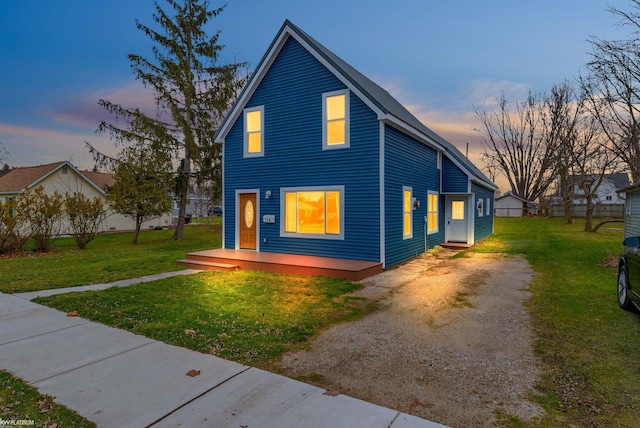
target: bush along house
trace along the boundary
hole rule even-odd
[[[448,243],[472,244],[493,233],[493,195],[498,188],[452,145],[425,126],[386,91],[363,75],[287,20],[280,29],[243,91],[216,134],[216,142],[223,145],[223,249],[373,261],[388,267],[410,259],[439,244]]]

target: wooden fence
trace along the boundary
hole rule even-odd
[[[624,218],[624,204],[597,204],[594,208],[593,217],[600,218]],[[564,209],[563,205],[557,204],[553,204],[549,206],[547,215],[550,217],[564,217]],[[586,217],[586,205],[572,205],[572,216],[576,218],[582,218]]]

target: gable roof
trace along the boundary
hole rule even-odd
[[[330,51],[290,21],[286,19],[284,23],[232,108],[215,135],[215,142],[223,142],[232,125],[238,117],[263,78],[282,47],[289,37],[293,37],[312,54],[377,113],[378,118],[400,129],[425,143],[435,147],[443,152],[459,167],[465,172],[470,179],[494,190],[499,188],[489,179],[453,145],[427,127],[385,90]]]
[[[510,198],[515,199],[527,205],[531,206],[535,206],[539,205],[538,203],[525,199],[514,194],[510,191],[509,191],[504,194],[496,199],[496,201],[502,200],[504,198]]]
[[[33,186],[54,172],[67,162],[59,162],[50,164],[30,167],[15,168],[0,178],[0,193],[18,193],[29,187]]]
[[[80,171],[84,176],[92,182],[98,187],[104,191],[106,191],[113,186],[115,182],[114,175],[110,173],[95,172],[89,171]]]
[[[67,161],[63,161],[50,164],[30,167],[23,167],[15,168],[6,174],[0,177],[0,194],[14,194],[23,192],[26,189],[34,187],[59,170],[66,166],[83,178],[92,186],[104,194],[106,189],[104,185],[110,183],[109,185],[113,185],[113,177],[111,174],[82,172],[78,171],[72,164]]]

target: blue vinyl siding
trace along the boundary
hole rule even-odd
[[[428,191],[440,191],[440,175],[437,166],[437,152],[390,126],[385,126],[385,236],[386,268],[393,265],[412,258],[424,252],[425,248],[424,218],[427,214],[427,197]],[[403,239],[403,216],[402,193],[403,186],[412,187],[413,197],[420,201],[420,206],[413,211],[413,237],[409,239]],[[427,247],[431,248],[444,240],[444,198],[439,194],[439,232],[427,236]]]
[[[474,210],[474,220],[475,224],[474,231],[474,243],[492,234],[493,230],[494,214],[494,192],[478,185],[479,184],[472,183],[472,191],[475,195],[476,201],[481,198],[483,201],[483,216],[479,217],[477,210]],[[486,214],[487,210],[486,205],[487,197],[490,201],[489,214]]]
[[[468,193],[469,189],[468,185],[469,181],[468,176],[447,157],[443,155],[442,164],[443,173],[442,176],[442,192],[447,193]]]
[[[259,250],[266,252],[290,253],[375,261],[380,260],[379,149],[379,123],[374,112],[350,92],[350,148],[322,151],[322,94],[347,88],[343,83],[320,63],[293,38],[289,38],[247,104],[247,108],[264,106],[264,157],[242,159],[243,135],[243,119],[241,114],[226,137],[224,150],[225,172],[224,181],[225,248],[235,248],[236,207],[235,189],[260,189],[260,222],[263,215],[276,215],[276,224],[260,223]],[[344,240],[332,240],[280,237],[280,189],[284,187],[306,187],[311,186],[345,186]],[[267,200],[264,193],[271,190],[271,197]]]

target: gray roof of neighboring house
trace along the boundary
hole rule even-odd
[[[254,78],[256,72],[260,69],[282,33],[289,28],[309,45],[354,86],[361,92],[382,112],[393,116],[442,147],[447,155],[460,165],[478,182],[483,185],[496,190],[498,187],[454,146],[427,127],[384,89],[372,81],[322,45],[290,21],[286,19],[280,30],[256,69],[250,80]],[[238,99],[242,98],[242,94]]]
[[[532,205],[536,206],[540,204],[533,201],[527,200],[518,196],[514,194],[510,191],[509,191],[504,194],[496,199],[496,201],[500,200],[507,197],[513,198],[531,206]]]
[[[618,189],[626,187],[630,185],[630,182],[629,177],[627,173],[612,173],[614,174],[610,174],[606,175],[606,178],[613,182],[615,186],[616,189]]]

